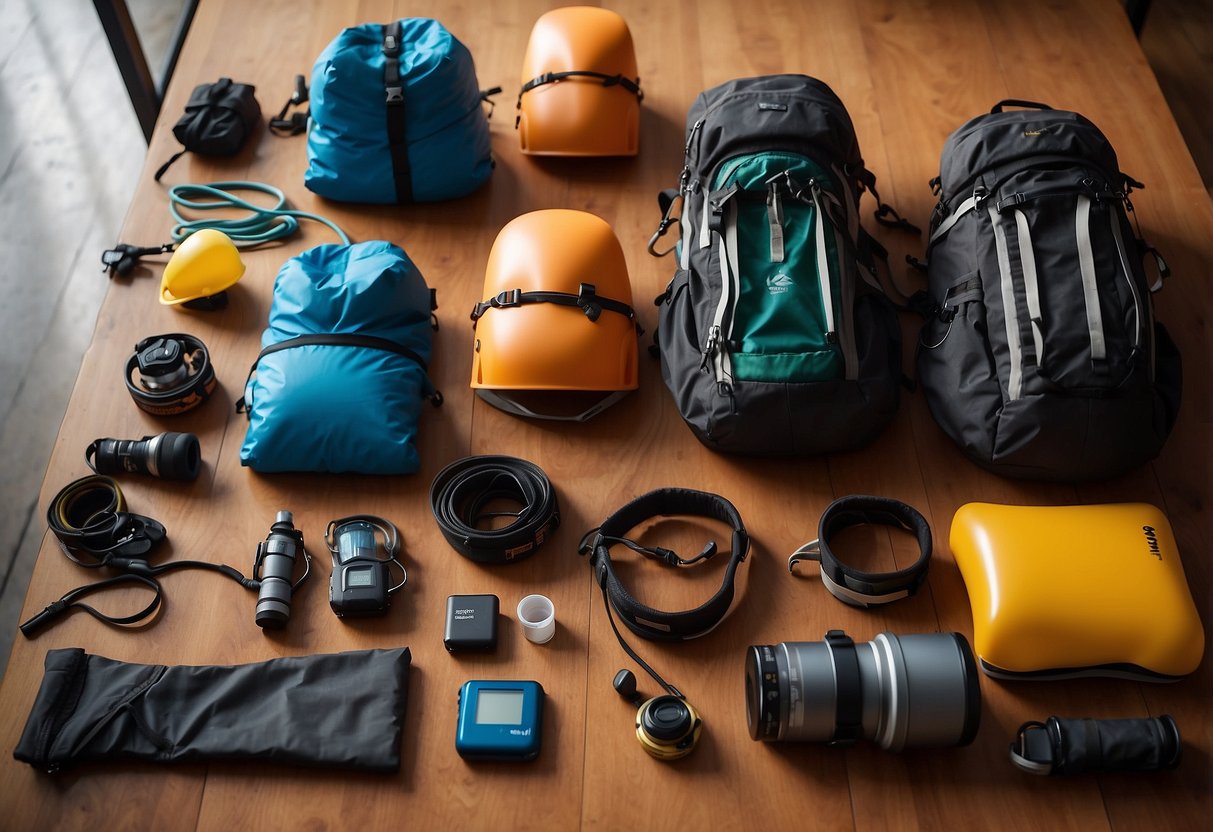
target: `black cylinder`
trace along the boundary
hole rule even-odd
[[[200,471],[200,445],[197,437],[191,433],[166,432],[153,436],[146,436],[139,440],[126,440],[107,438],[95,439],[86,451],[86,460],[98,474],[131,473],[141,473],[172,480],[194,480]]]
[[[290,616],[292,588],[292,576],[296,555],[304,546],[302,533],[294,527],[292,512],[280,510],[266,540],[259,545],[257,557],[260,586],[255,615],[256,624],[264,629],[279,629],[285,626]]]

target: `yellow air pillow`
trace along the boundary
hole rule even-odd
[[[969,503],[958,509],[949,532],[951,549],[967,588],[974,621],[974,646],[982,668],[989,675],[1001,678],[1054,678],[1081,675],[1125,676],[1154,681],[1173,681],[1197,669],[1204,652],[1204,632],[1184,574],[1173,532],[1165,515],[1154,506],[1142,503],[1040,507]]]

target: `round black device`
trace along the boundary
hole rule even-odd
[[[125,383],[132,398],[141,409],[154,415],[175,415],[189,411],[205,402],[216,388],[216,374],[205,345],[196,337],[180,332],[147,337],[136,344],[133,353],[127,360],[125,371]]]
[[[682,696],[663,694],[641,702],[641,696],[637,693],[636,678],[633,672],[623,668],[614,677],[613,686],[618,693],[633,704],[641,703],[636,714],[635,726],[637,739],[648,754],[658,759],[671,760],[686,756],[695,747],[702,730],[702,721],[694,708]]]
[[[171,480],[192,480],[197,477],[200,467],[200,446],[197,437],[191,433],[166,432],[153,436],[146,436],[139,440],[123,440],[108,438],[98,438],[87,447],[85,454],[87,463],[97,474],[105,474],[129,472],[140,473]]]

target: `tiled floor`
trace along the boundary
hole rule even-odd
[[[34,560],[45,533],[45,521],[38,511],[37,496],[49,455],[106,287],[98,258],[103,249],[114,243],[144,159],[145,145],[91,3],[86,0],[0,0],[0,449],[0,668],[6,664]],[[1142,42],[1211,190],[1213,186],[1213,113],[1207,105],[1213,94],[1213,0],[1154,0]],[[183,0],[129,0],[154,71],[158,68]]]

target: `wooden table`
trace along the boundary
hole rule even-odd
[[[247,569],[278,508],[290,508],[315,549],[329,519],[363,511],[388,516],[403,529],[410,582],[385,619],[343,623],[326,608],[327,558],[298,598],[288,630],[266,634],[253,624],[253,596],[220,577],[199,573],[166,577],[167,605],[153,625],[134,632],[114,630],[78,613],[32,640],[18,638],[0,692],[0,748],[13,749],[40,682],[46,650],[70,646],[129,662],[229,665],[290,655],[408,644],[413,653],[400,773],[380,776],[238,764],[92,766],[50,777],[0,754],[0,826],[11,829],[688,828],[1204,828],[1210,817],[1213,662],[1178,684],[1152,685],[1113,680],[1013,684],[981,678],[985,707],[979,736],[968,748],[892,754],[865,743],[845,751],[812,744],[759,745],[747,735],[741,672],[746,645],[816,639],[837,626],[864,641],[879,632],[972,631],[965,590],[946,542],[952,513],[968,500],[1029,504],[1145,500],[1169,513],[1206,628],[1211,623],[1210,339],[1213,206],[1116,0],[924,2],[617,2],[634,35],[645,92],[641,155],[634,160],[535,160],[519,154],[510,107],[530,27],[548,3],[206,1],[194,20],[122,238],[147,244],[167,237],[166,193],[150,173],[177,148],[169,130],[193,85],[225,75],[256,85],[263,110],[273,112],[330,39],[345,25],[425,13],[439,18],[472,49],[482,85],[508,89],[491,123],[497,171],[479,194],[451,203],[410,207],[363,207],[323,203],[304,189],[305,141],[260,135],[238,158],[212,163],[187,156],[170,172],[168,182],[245,178],[277,183],[298,207],[325,213],[359,239],[383,238],[401,243],[440,295],[440,324],[432,370],[447,404],[422,418],[423,471],[408,477],[257,475],[238,465],[246,421],[232,410],[266,321],[274,275],[285,258],[332,236],[314,223],[285,246],[246,253],[247,272],[221,315],[187,314],[156,304],[159,266],[111,286],[41,491],[41,508],[68,481],[87,473],[82,450],[95,436],[136,437],[169,429],[198,433],[206,467],[193,484],[124,478],[129,505],[168,526],[172,557],[205,558]],[[640,392],[588,425],[539,424],[508,416],[476,400],[467,386],[472,340],[466,313],[479,298],[488,249],[501,225],[525,211],[557,206],[592,211],[611,222],[624,246],[642,323],[650,332],[671,265],[643,251],[658,217],[654,194],[678,178],[685,113],[697,92],[731,77],[798,70],[826,80],[847,104],[883,197],[923,225],[934,202],[927,185],[948,132],[1003,97],[1029,98],[1084,112],[1109,135],[1126,169],[1149,186],[1135,202],[1144,233],[1167,255],[1175,274],[1156,304],[1188,365],[1183,409],[1171,440],[1155,464],[1114,481],[1080,488],[1004,481],[969,464],[934,424],[921,395],[906,395],[894,425],[862,452],[807,459],[759,461],[719,456],[701,447],[681,422],[653,361],[642,360]],[[631,639],[639,651],[691,696],[707,725],[700,748],[680,763],[647,758],[632,736],[633,711],[610,688],[613,673],[629,664],[613,637],[586,564],[574,551],[580,535],[636,494],[664,485],[700,486],[735,502],[755,539],[740,602],[724,626],[698,641],[669,647]],[[867,613],[842,606],[813,581],[789,578],[784,563],[834,497],[851,493],[886,494],[919,507],[935,529],[935,558],[927,592]],[[457,457],[488,452],[523,456],[543,466],[558,489],[565,522],[534,558],[502,569],[478,566],[450,550],[430,517],[426,491],[436,471]],[[1138,717],[1163,713],[1176,717],[1187,743],[1182,767],[1163,775],[1038,779],[1016,772],[1006,760],[1007,744],[1020,722],[1049,716]],[[550,694],[542,755],[531,765],[467,765],[453,750],[457,689],[472,678],[535,678]],[[137,410],[117,380],[130,348],[146,334],[184,330],[201,337],[213,353],[221,386],[213,402],[182,418],[157,420]],[[492,655],[453,658],[441,646],[444,603],[451,593],[495,593],[502,599],[502,643]],[[647,562],[626,566],[642,600],[667,610],[692,606],[710,594],[724,564],[675,576]],[[66,562],[47,533],[29,591],[26,616],[93,576]],[[531,591],[553,598],[560,623],[555,641],[540,647],[521,638],[512,607]],[[873,569],[913,556],[911,540],[872,534]],[[865,221],[900,261],[923,244]],[[707,531],[695,525],[661,532],[663,540],[697,552]],[[906,319],[905,344],[914,344],[917,322]]]

